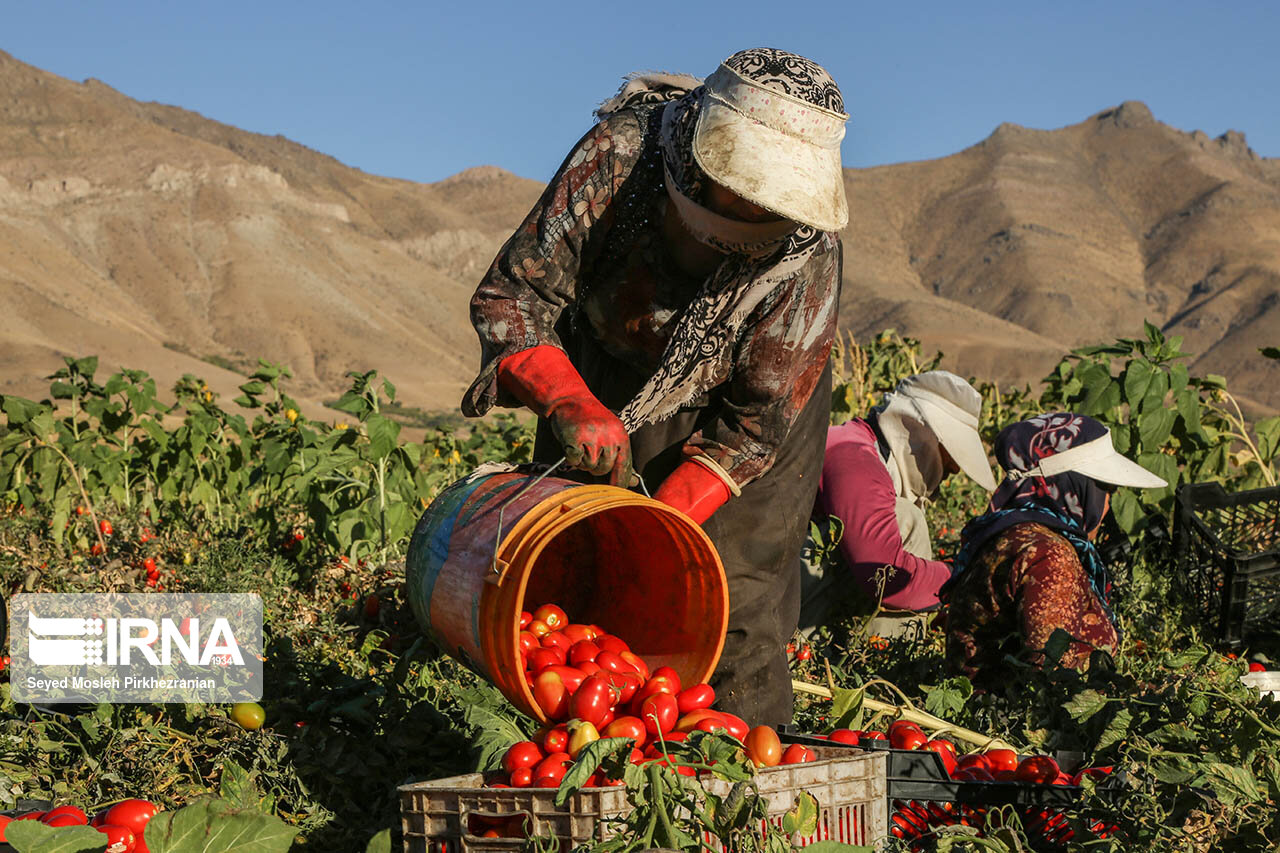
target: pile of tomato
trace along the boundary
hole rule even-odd
[[[930,738],[916,723],[900,720],[889,725],[887,732],[839,729],[819,738],[842,744],[861,746],[872,740],[887,740],[890,748],[907,750],[923,749],[937,752],[950,779],[956,781],[986,783],[1012,783],[1079,786],[1086,775],[1099,780],[1111,774],[1113,767],[1084,768],[1073,774],[1063,772],[1054,758],[1042,755],[1020,756],[1013,750],[1001,748],[961,755],[953,742],[944,738]],[[987,811],[984,807],[941,801],[895,801],[890,830],[895,837],[910,841],[926,838],[939,826],[964,825],[981,827],[985,824]],[[1022,815],[1024,830],[1052,844],[1063,845],[1075,836],[1066,815],[1053,809],[1031,808]],[[1117,829],[1099,821],[1089,828],[1099,837],[1106,837]]]
[[[508,749],[502,760],[503,770],[485,781],[489,787],[556,788],[585,745],[601,738],[630,738],[634,743],[629,759],[634,763],[668,762],[663,745],[684,740],[694,731],[722,731],[745,743],[748,756],[760,766],[813,761],[814,751],[795,744],[784,750],[775,731],[763,726],[753,729],[737,715],[712,709],[716,696],[710,684],[682,685],[679,675],[669,666],[652,669],[623,640],[594,625],[572,624],[560,606],[547,604],[520,616],[520,649],[526,677],[536,702],[550,722],[532,740],[519,742]],[[609,779],[597,771],[587,786],[623,785],[621,779]],[[676,771],[692,776],[692,768],[676,765]]]
[[[144,838],[144,831],[148,821],[159,811],[153,803],[139,799],[129,799],[118,803],[96,814],[91,818],[79,807],[72,805],[61,805],[46,811],[33,811],[16,817],[0,816],[0,842],[5,841],[5,830],[12,821],[37,820],[51,827],[91,826],[107,836],[107,845],[105,853],[149,853]]]

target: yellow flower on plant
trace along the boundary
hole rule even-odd
[[[461,461],[460,453],[455,449],[451,455],[451,461],[455,463]]]
[[[337,430],[344,430],[348,429],[348,424],[344,422],[337,422],[334,428]]]
[[[299,413],[294,408],[288,408],[285,413],[286,418],[292,423],[296,422]]]
[[[211,392],[206,390],[203,394],[203,400],[207,403],[213,401],[213,396]]]

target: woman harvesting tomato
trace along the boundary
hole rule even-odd
[[[622,487],[633,485],[633,470],[657,488],[655,496],[704,526],[725,564],[730,596],[729,629],[715,684],[724,707],[751,719],[775,724],[790,719],[792,702],[784,645],[796,626],[799,581],[796,565],[817,483],[828,416],[829,354],[835,328],[841,258],[838,230],[848,222],[838,150],[846,119],[839,89],[824,69],[803,57],[773,49],[752,49],[732,55],[703,83],[682,75],[636,75],[597,112],[601,120],[572,151],[525,222],[504,246],[472,299],[472,318],[482,345],[482,370],[462,401],[464,414],[479,416],[495,405],[526,405],[540,417],[534,459],[550,463],[558,459]]]
[[[1119,485],[1148,488],[1164,487],[1166,481],[1115,452],[1108,429],[1094,418],[1068,413],[1049,413],[1006,427],[997,438],[994,452],[1006,476],[993,495],[988,512],[966,524],[953,578],[943,592],[949,602],[947,655],[950,665],[975,679],[1000,680],[999,662],[1007,655],[1030,650],[1032,661],[1040,662],[1045,644],[1056,629],[1064,629],[1073,639],[1060,661],[1065,666],[1083,669],[1095,649],[1114,652],[1120,640],[1109,602],[1110,584],[1106,567],[1093,541],[1110,507],[1110,493]]]

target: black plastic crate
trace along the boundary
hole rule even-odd
[[[1195,602],[1206,625],[1225,646],[1240,647],[1248,635],[1280,632],[1280,486],[1230,493],[1217,483],[1187,484],[1178,488],[1175,522],[1175,548],[1179,579]]]

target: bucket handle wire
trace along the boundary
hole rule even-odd
[[[500,564],[499,551],[503,537],[504,519],[505,509],[536,485],[567,462],[567,457],[562,456],[559,460],[548,466],[535,477],[524,485],[514,494],[499,505],[497,530],[493,557],[491,563],[492,574],[500,578],[504,573],[505,566]],[[633,473],[645,497],[652,497],[643,478],[637,471]]]

